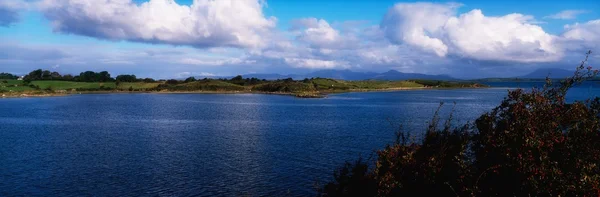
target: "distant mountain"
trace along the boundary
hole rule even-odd
[[[241,75],[245,78],[255,78],[271,80],[278,79],[292,78],[298,80],[306,78],[317,78],[315,77],[348,80],[367,80],[371,79],[378,80],[396,80],[419,79],[444,80],[458,80],[455,78],[453,78],[447,75],[432,75],[416,73],[405,73],[394,70],[391,70],[383,73],[367,72],[357,72],[346,69],[347,70],[336,70],[331,69],[327,70],[321,70],[302,75],[292,75],[270,74],[249,74]],[[227,77],[213,77],[216,78],[232,78],[229,76]]]
[[[315,77],[328,78],[336,79],[349,80],[361,80],[372,79],[379,73],[371,72],[355,72],[347,69],[345,70],[335,70],[329,69],[331,70],[321,70],[310,73],[304,76],[307,78]]]
[[[542,68],[544,69],[539,69],[532,72],[526,75],[519,77],[520,78],[542,79],[543,79],[548,76],[553,79],[560,78],[564,78],[568,77],[573,76],[573,75],[575,71],[568,70],[556,68]]]
[[[294,75],[290,75],[272,74],[244,74],[246,75],[241,75],[245,78],[254,78],[272,80],[279,79],[292,78],[296,79],[298,77]],[[229,78],[231,78],[230,76]]]
[[[458,80],[455,78],[451,77],[447,75],[431,75],[416,73],[405,73],[394,70],[389,70],[389,71],[379,74],[371,78],[373,79],[388,80],[398,80],[417,79],[421,79],[440,80]]]

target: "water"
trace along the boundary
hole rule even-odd
[[[64,97],[0,99],[0,196],[191,196],[236,196],[240,195],[257,196],[314,196],[314,184],[317,179],[322,183],[331,180],[333,170],[344,162],[356,159],[360,155],[367,157],[394,140],[395,125],[402,123],[408,131],[421,132],[441,101],[448,103],[441,113],[445,116],[456,101],[455,117],[457,124],[472,120],[497,105],[506,94],[507,88],[430,90],[336,94],[324,99],[302,99],[286,96],[250,94],[104,94],[76,95]],[[600,95],[596,83],[589,83],[571,91],[569,99],[582,99]],[[516,86],[513,84],[492,84],[498,86]]]

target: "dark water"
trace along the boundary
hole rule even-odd
[[[354,160],[360,155],[368,157],[372,152],[393,141],[395,128],[389,123],[404,124],[406,129],[420,133],[441,101],[448,103],[456,102],[455,117],[460,122],[466,122],[493,108],[506,94],[506,88],[489,88],[491,89],[432,90],[337,94],[324,99],[301,99],[285,96],[248,94],[232,95],[202,94],[106,94],[43,98],[0,99],[0,196],[191,196],[242,196],[307,196],[314,195],[313,185],[316,181],[325,182],[331,179],[333,170],[348,160]],[[582,99],[600,95],[596,84],[589,83],[571,91],[569,99]],[[448,104],[442,111],[446,115],[452,105]],[[493,84],[497,86],[515,86],[515,84]]]

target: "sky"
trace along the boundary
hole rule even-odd
[[[228,76],[251,73],[302,74],[324,69],[346,69],[363,72],[383,72],[394,69],[403,72],[433,74],[445,74],[460,78],[503,77],[519,76],[540,68],[553,68],[574,69],[585,56],[585,52],[592,50],[589,62],[592,67],[600,61],[600,3],[595,0],[569,1],[433,1],[425,2],[380,0],[175,0],[0,0],[0,72],[23,74],[35,69],[47,69],[66,74],[77,74],[84,71],[108,71],[114,74],[134,74],[140,77],[167,78],[182,78],[190,76]]]

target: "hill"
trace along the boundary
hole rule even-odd
[[[548,75],[550,78],[557,79],[561,79],[572,76],[575,71],[568,70],[564,69],[554,68],[541,68],[543,69],[538,69],[526,75],[520,77],[518,78],[535,79],[545,79]]]
[[[291,78],[296,80],[300,80],[306,78],[324,78],[344,80],[354,81],[361,80],[406,80],[415,79],[438,80],[458,80],[454,78],[447,75],[433,75],[417,73],[405,73],[394,70],[390,70],[386,72],[381,73],[371,72],[360,72],[352,71],[348,69],[342,70],[338,70],[330,69],[328,70],[323,70],[315,71],[310,73],[297,75],[293,74],[292,75],[272,74],[249,74],[241,75],[245,78],[254,78],[271,80]],[[232,78],[232,76],[224,76],[222,77],[211,77],[214,78]],[[196,77],[199,78],[205,78],[203,77]]]

